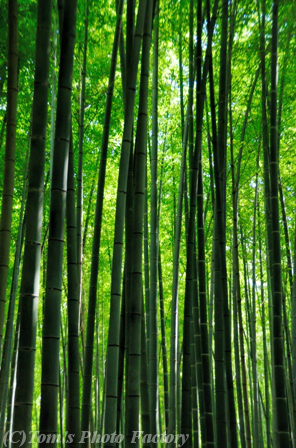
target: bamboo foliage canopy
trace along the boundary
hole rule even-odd
[[[0,43],[0,447],[58,446],[129,447],[296,448],[296,259],[295,206],[296,14],[296,2],[275,0],[245,1],[231,0],[123,0],[100,2],[89,0],[0,0],[1,35]]]

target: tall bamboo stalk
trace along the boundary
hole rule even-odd
[[[79,277],[78,273],[79,269],[77,249],[77,238],[75,212],[74,166],[73,142],[71,134],[70,141],[67,192],[66,214],[67,226],[67,244],[68,278],[68,376],[67,411],[66,428],[69,434],[74,434],[73,440],[71,444],[68,441],[67,445],[76,447],[79,443],[80,437],[80,378],[79,357],[80,357],[79,348]]]
[[[18,359],[16,382],[13,430],[25,431],[27,438],[31,429],[34,379],[34,368],[36,344],[37,306],[38,301],[41,253],[42,249],[41,241],[44,189],[44,173],[47,113],[50,42],[51,21],[52,1],[38,0],[38,6],[35,73],[30,154],[29,169],[29,182],[26,209],[27,219],[20,299],[20,325]],[[27,441],[25,446],[29,446]]]
[[[68,167],[70,135],[73,62],[74,49],[76,33],[76,11],[77,1],[65,0],[64,20],[62,33],[60,66],[58,84],[57,112],[54,154],[51,189],[49,233],[46,285],[46,291],[44,307],[43,342],[42,371],[40,425],[40,434],[56,434],[58,429],[57,421],[59,374],[59,354],[61,319],[62,274],[64,241],[64,224],[66,209],[66,202]],[[41,438],[40,446],[46,446],[46,439]],[[56,446],[56,442],[52,445]]]
[[[141,352],[141,347],[142,293],[143,289],[142,280],[143,233],[144,204],[145,200],[145,186],[147,131],[148,107],[148,89],[149,69],[150,51],[152,27],[153,1],[147,0],[143,40],[139,106],[135,149],[134,188],[134,204],[133,223],[132,246],[132,259],[130,309],[129,338],[129,350],[127,384],[127,412],[126,419],[127,423],[126,442],[126,446],[132,448],[135,442],[132,442],[134,431],[139,431],[140,392]],[[153,336],[157,340],[155,335],[151,332],[150,336],[149,355],[150,360],[157,359],[154,351]],[[157,376],[156,378],[156,400],[157,398]],[[154,373],[150,376],[155,382]],[[152,394],[149,394],[149,400],[153,399]],[[150,419],[150,432],[153,425]],[[158,416],[157,407],[153,409]],[[150,412],[150,418],[156,419]],[[139,446],[139,439],[137,439],[136,446]],[[150,317],[152,315],[150,306]],[[153,382],[150,387],[154,386]]]
[[[131,76],[127,78],[128,86],[126,92],[125,119],[119,172],[118,185],[116,204],[116,212],[114,236],[114,244],[112,266],[111,295],[110,312],[110,321],[108,337],[106,376],[106,403],[105,426],[105,433],[112,434],[116,429],[117,388],[119,343],[120,300],[121,294],[121,281],[122,271],[121,267],[123,243],[124,215],[126,199],[128,168],[132,136],[133,120],[135,96],[137,73],[140,53],[140,47],[143,31],[147,0],[140,0],[138,12],[138,16],[133,46],[133,56]],[[111,445],[105,444],[106,448]]]
[[[285,365],[282,326],[282,278],[279,215],[278,192],[278,150],[277,105],[277,67],[278,37],[278,12],[279,4],[278,0],[273,0],[273,6],[272,46],[271,61],[271,93],[270,128],[270,163],[269,168],[270,172],[271,202],[271,217],[272,241],[273,263],[272,267],[273,275],[273,324],[273,348],[272,359],[275,390],[275,400],[277,411],[277,427],[280,446],[289,446],[289,425],[287,405]]]
[[[89,427],[89,422],[91,403],[92,369],[93,359],[93,348],[94,338],[95,316],[97,289],[97,284],[99,265],[99,256],[101,233],[103,206],[106,168],[111,115],[115,75],[116,69],[119,41],[122,23],[123,0],[120,0],[118,6],[116,27],[113,44],[112,55],[112,60],[110,70],[108,85],[107,97],[104,121],[104,128],[102,140],[99,174],[97,192],[94,233],[92,249],[92,257],[90,281],[87,326],[87,332],[85,346],[85,357],[83,379],[82,409],[81,422],[81,431],[88,431]]]
[[[158,14],[159,8],[159,0],[156,3],[156,14],[154,18],[154,36],[153,59],[152,99],[152,137],[151,160],[151,206],[150,213],[151,217],[150,226],[150,282],[149,305],[149,324],[150,328],[149,357],[149,368],[150,416],[151,434],[158,434],[158,337],[157,286],[158,248],[158,222],[157,203],[158,161],[158,63],[159,41],[159,18]]]
[[[17,0],[8,0],[8,69],[7,92],[6,129],[6,139],[4,169],[4,178],[2,198],[2,205],[0,225],[0,321],[0,355],[2,350],[3,326],[4,328],[7,280],[8,276],[12,218],[13,204],[15,163],[16,141],[17,109],[18,87],[18,15],[17,17],[18,5]]]
[[[83,253],[82,240],[82,218],[83,196],[83,181],[82,183],[83,162],[84,129],[85,101],[86,79],[87,54],[88,36],[88,27],[89,5],[88,0],[86,0],[85,21],[84,35],[83,58],[81,77],[80,109],[79,118],[79,157],[78,162],[77,185],[77,213],[76,218],[77,222],[76,226],[77,232],[77,247],[78,277],[78,293],[79,301],[81,301],[82,273],[82,257]]]
[[[11,288],[9,306],[7,315],[5,337],[3,348],[3,353],[0,374],[0,441],[3,441],[3,436],[5,416],[5,412],[8,392],[9,373],[12,355],[12,349],[14,329],[15,319],[15,310],[17,298],[17,294],[19,275],[19,271],[22,251],[26,219],[25,212],[25,208],[27,189],[27,183],[29,151],[27,150],[26,162],[25,166],[23,187],[20,213],[19,218],[19,223],[17,240],[16,245],[15,258],[13,272]]]

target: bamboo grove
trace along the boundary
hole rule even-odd
[[[0,73],[0,181],[1,203],[0,249],[0,442],[2,447],[54,446],[129,447],[296,448],[296,252],[295,211],[296,5],[292,0],[120,0],[105,2],[86,0],[1,0]]]

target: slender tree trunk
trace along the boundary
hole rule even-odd
[[[282,221],[284,229],[285,241],[285,245],[287,262],[288,276],[289,280],[291,297],[292,297],[293,283],[292,262],[289,233],[287,221],[287,217],[285,204],[283,191],[282,184],[280,176],[279,177],[279,195],[281,207],[282,215]]]
[[[78,279],[78,295],[80,303],[81,301],[82,275],[82,222],[83,193],[83,184],[82,180],[83,168],[83,155],[84,133],[85,98],[86,80],[87,51],[88,37],[88,27],[89,5],[88,0],[86,0],[85,23],[83,57],[83,62],[81,76],[80,110],[79,119],[79,157],[78,162],[77,185],[77,214],[76,218],[77,222],[76,226],[77,234],[77,253],[78,273],[77,271]]]
[[[19,315],[20,307],[20,301],[19,303],[17,314],[17,318],[16,320],[13,351],[10,376],[10,381],[8,398],[7,409],[6,426],[5,430],[6,434],[12,431],[13,427],[13,415],[15,400],[15,395],[14,393],[16,385],[16,378],[17,366],[18,354],[19,340],[20,318],[20,313]],[[11,441],[10,439],[8,444],[9,448],[11,448]]]
[[[112,434],[116,429],[117,388],[119,343],[120,298],[121,296],[121,281],[122,271],[121,267],[123,242],[124,216],[127,186],[128,164],[129,163],[132,134],[136,82],[140,52],[140,47],[143,31],[147,0],[140,0],[138,12],[138,17],[133,47],[133,57],[131,75],[127,79],[128,87],[126,91],[126,101],[124,130],[122,144],[122,149],[119,172],[118,186],[116,204],[116,212],[114,238],[114,245],[112,267],[110,318],[107,353],[106,388],[106,403],[105,426],[105,433]],[[107,441],[106,448],[110,446]]]
[[[202,167],[202,163],[200,159],[199,171],[198,190],[197,206],[198,204],[198,273],[200,320],[201,342],[201,357],[203,373],[203,385],[205,408],[205,415],[206,435],[207,447],[214,447],[214,428],[213,421],[212,398],[212,379],[210,373],[209,357],[208,338],[207,298],[206,289],[206,274],[205,267],[206,263],[205,254],[204,223],[203,190]]]
[[[0,226],[0,322],[0,355],[2,350],[3,326],[4,328],[7,280],[8,276],[11,232],[13,204],[14,182],[15,162],[16,140],[16,123],[17,107],[18,85],[18,31],[17,24],[18,20],[17,15],[18,5],[17,0],[8,0],[8,70],[7,93],[6,128],[6,140],[4,170],[4,178],[2,198],[2,206]]]
[[[195,349],[194,332],[194,321],[192,317],[191,324],[191,379],[192,411],[192,446],[195,448],[199,448],[199,435],[198,430],[199,426],[198,417],[198,402],[197,371],[197,367],[195,355],[196,351]]]
[[[94,233],[92,249],[92,257],[90,281],[88,310],[87,333],[85,347],[85,356],[83,380],[82,408],[81,423],[81,431],[88,431],[91,405],[91,394],[92,376],[93,354],[94,333],[95,323],[95,315],[97,292],[97,284],[99,265],[99,257],[101,233],[103,206],[105,180],[110,124],[116,67],[119,41],[122,23],[122,18],[123,0],[120,0],[118,6],[116,27],[113,44],[112,57],[108,85],[107,98],[104,122],[104,128],[102,140],[100,165],[97,192]]]
[[[39,292],[40,263],[42,246],[41,239],[44,190],[44,171],[47,118],[47,112],[50,42],[52,1],[38,0],[38,7],[36,50],[36,68],[35,72],[31,140],[29,171],[29,183],[26,210],[27,220],[20,300],[20,328],[14,414],[13,431],[24,431],[26,435],[26,442],[24,446],[28,446],[28,439],[31,428],[33,399],[34,375],[34,369],[36,342],[37,307]]]
[[[225,242],[225,218],[226,210],[225,203],[226,175],[225,171],[226,163],[227,120],[227,40],[228,18],[228,2],[225,0],[222,7],[222,29],[221,36],[220,69],[219,102],[218,149],[216,153],[214,150],[215,168],[216,192],[217,233],[219,244],[219,252],[221,275],[222,297],[223,306],[224,334],[225,367],[227,391],[227,413],[229,425],[229,437],[230,447],[237,447],[237,430],[233,387],[233,383],[231,359],[231,331],[230,312],[228,302],[227,273],[226,267]]]
[[[123,407],[123,400],[124,382],[125,378],[124,373],[125,341],[125,335],[126,331],[125,318],[125,310],[126,304],[125,295],[126,297],[125,290],[125,281],[123,281],[123,289],[121,310],[120,323],[120,348],[119,359],[118,382],[118,391],[117,414],[117,434],[121,433],[120,432],[120,427],[121,417],[124,416]]]
[[[179,22],[180,26],[178,34],[178,42],[179,64],[179,74],[180,96],[180,102],[181,122],[181,126],[182,134],[183,136],[184,130],[184,123],[185,119],[184,114],[184,93],[183,72],[183,60],[182,31],[182,3],[180,3],[180,9]]]
[[[215,375],[216,397],[215,406],[216,428],[216,440],[217,448],[227,446],[227,433],[226,410],[225,376],[224,365],[224,333],[223,310],[223,304],[221,290],[221,270],[219,253],[218,240],[217,204],[220,199],[220,184],[219,175],[217,176],[218,163],[217,160],[217,138],[216,117],[214,91],[214,83],[212,61],[211,59],[209,70],[211,112],[212,118],[213,147],[215,171],[216,189],[214,212],[213,251],[214,277],[214,283],[213,287],[215,300],[214,308],[215,322]]]
[[[273,238],[272,240],[273,262],[272,269],[273,273],[273,355],[272,361],[275,389],[275,400],[277,411],[277,420],[279,440],[280,446],[289,446],[289,425],[287,405],[285,365],[282,326],[282,281],[281,258],[279,216],[278,191],[278,143],[277,120],[277,62],[278,40],[278,10],[279,4],[278,0],[274,0],[273,5],[272,49],[271,62],[271,101],[270,124],[270,167],[271,193],[271,226]]]
[[[65,4],[64,19],[61,44],[61,54],[58,87],[57,110],[54,154],[51,191],[47,270],[46,285],[46,292],[44,308],[43,343],[42,371],[40,429],[40,434],[57,434],[57,417],[59,374],[59,353],[61,318],[62,274],[64,239],[64,222],[65,218],[69,151],[70,133],[73,60],[76,31],[76,0],[72,1],[66,0]],[[39,446],[47,446],[44,440]]]
[[[183,139],[182,157],[180,169],[179,189],[178,196],[178,206],[177,211],[174,241],[173,270],[172,300],[171,315],[171,325],[170,348],[170,386],[169,409],[169,419],[168,434],[175,434],[176,428],[176,415],[177,393],[177,366],[178,344],[178,292],[179,270],[180,245],[182,217],[182,208],[184,180],[185,173],[187,137],[186,138],[187,128],[187,121],[186,121]],[[169,444],[170,448],[174,446],[174,443]]]
[[[251,88],[245,113],[243,127],[240,139],[241,144],[237,163],[236,175],[235,177],[234,170],[233,144],[231,98],[231,92],[229,93],[230,121],[231,149],[232,182],[233,186],[233,255],[234,277],[234,327],[235,349],[236,380],[239,412],[240,414],[240,431],[242,447],[247,445],[251,448],[251,440],[249,416],[249,412],[246,371],[245,360],[245,353],[243,337],[243,324],[241,308],[240,273],[239,274],[238,232],[237,228],[239,187],[240,173],[242,156],[244,145],[245,134],[253,96],[254,92],[260,72],[260,66],[257,71],[253,82]],[[240,364],[242,373],[242,385],[240,375]],[[240,355],[241,361],[239,360]],[[240,345],[240,354],[239,352]]]
[[[296,401],[296,233],[295,231],[294,242],[294,257],[293,264],[294,268],[293,283],[292,306],[292,374],[293,378],[294,396]]]
[[[49,178],[51,184],[52,178],[52,172],[53,158],[55,135],[55,126],[56,104],[56,92],[57,76],[56,71],[57,67],[58,39],[58,29],[56,15],[54,12],[53,17],[53,30],[54,35],[52,41],[53,63],[52,71],[51,76],[51,100],[50,123],[50,161]]]
[[[150,415],[149,389],[148,378],[148,365],[147,361],[146,340],[145,330],[144,307],[144,303],[142,300],[142,307],[141,330],[141,427],[145,434],[151,433],[150,426],[151,428]],[[145,444],[143,441],[143,447],[150,448],[150,443],[147,441]]]
[[[191,390],[191,328],[193,295],[197,291],[189,291],[189,278],[186,278],[186,286],[184,310],[183,329],[183,360],[182,383],[182,395],[181,418],[181,434],[185,434],[189,436],[183,446],[187,448],[192,446],[192,413]],[[196,277],[196,271],[195,274],[195,278],[190,279],[192,283]],[[194,281],[193,288],[196,288],[196,284]]]
[[[158,241],[158,233],[157,224],[158,220],[157,207],[157,195],[158,145],[158,62],[159,40],[159,20],[158,15],[159,1],[156,2],[156,15],[154,19],[154,38],[153,61],[152,99],[152,133],[151,168],[151,205],[150,244],[150,280],[149,311],[150,338],[149,347],[149,366],[150,416],[151,434],[158,434],[158,346],[157,291]]]
[[[133,227],[134,205],[134,154],[133,147],[131,147],[127,188],[126,201],[126,210],[125,239],[125,266],[124,281],[125,305],[125,361],[126,359],[125,368],[125,377],[127,380],[129,365],[129,352],[130,334],[129,332],[131,320],[131,295],[132,285],[131,281],[132,273],[132,258],[133,254],[132,249]],[[127,415],[128,399],[127,397],[125,400],[125,417]],[[126,379],[126,396],[128,396],[128,385]],[[127,432],[127,419],[125,418],[125,431]],[[133,137],[132,139],[132,145],[133,143]]]
[[[145,199],[144,222],[144,280],[145,285],[144,304],[144,310],[143,310],[145,317],[145,323],[147,330],[149,325],[149,307],[150,299],[149,301],[150,293],[150,286],[149,263],[149,255],[148,232],[148,207],[147,174],[148,164],[146,164],[146,168],[145,179],[146,183],[145,188]],[[148,356],[148,351],[149,343],[148,336],[146,333],[147,351]]]
[[[24,209],[26,200],[27,189],[28,159],[29,151],[27,151],[26,163],[25,167],[23,188],[18,232],[12,281],[9,305],[7,316],[5,336],[0,374],[0,441],[3,440],[5,413],[8,391],[8,382],[12,353],[12,349],[15,318],[15,311],[19,273],[20,263],[22,251],[26,217]]]
[[[142,302],[142,292],[143,288],[142,281],[143,224],[144,213],[145,187],[147,132],[148,96],[149,60],[151,40],[153,5],[153,0],[148,0],[147,2],[143,41],[140,92],[138,119],[135,152],[134,197],[133,231],[132,238],[132,256],[131,287],[129,341],[129,350],[127,384],[127,413],[126,417],[127,423],[126,446],[132,448],[135,442],[132,442],[134,432],[139,430],[140,396],[141,346],[141,336]],[[150,336],[149,356],[150,360],[156,358],[152,336],[156,339],[157,344],[156,336],[151,333]],[[157,400],[154,410],[157,416]],[[139,446],[139,439],[137,439],[136,446]],[[152,393],[148,398],[152,401]],[[157,255],[156,257],[156,268],[157,270]],[[150,317],[153,310],[152,311],[150,306]],[[154,417],[150,412],[150,418]],[[157,222],[157,212],[156,214],[156,224]],[[154,425],[150,422],[151,427]]]
[[[252,300],[250,329],[251,339],[252,372],[253,378],[253,436],[254,444],[259,447],[260,446],[259,423],[259,417],[260,413],[259,404],[259,388],[257,368],[257,337],[256,333],[257,329],[256,296],[256,253],[257,223],[257,214],[258,192],[258,181],[259,159],[259,153],[258,151],[256,182],[254,204],[253,233],[253,246],[252,275]]]
[[[266,412],[265,411],[266,421],[266,436],[267,446],[271,446],[270,415],[270,405],[269,392],[268,363],[269,361],[268,356],[267,343],[266,328],[265,305],[264,279],[263,274],[262,249],[262,242],[260,221],[259,219],[259,227],[258,225],[259,233],[259,252],[260,270],[261,292],[261,321],[263,332],[263,345],[264,367],[264,377]],[[260,217],[260,209],[258,209],[258,214]]]
[[[67,225],[67,248],[68,270],[68,383],[66,428],[69,434],[74,434],[73,442],[66,445],[76,447],[78,446],[80,438],[80,386],[79,363],[79,286],[77,247],[77,237],[75,217],[75,201],[74,178],[74,162],[72,134],[71,131],[70,142],[69,158],[66,213]]]
[[[162,360],[163,372],[164,396],[164,406],[165,428],[168,433],[169,413],[169,409],[168,374],[167,357],[166,340],[165,325],[164,302],[164,297],[162,276],[161,253],[159,247],[158,260],[158,265],[159,287],[160,309],[161,333]]]

